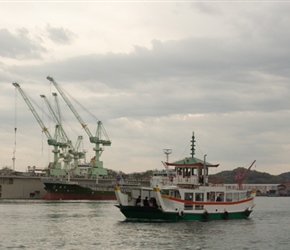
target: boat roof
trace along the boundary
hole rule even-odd
[[[192,166],[201,167],[199,166],[204,166],[204,161],[198,158],[194,157],[187,157],[183,159],[175,162],[173,163],[163,162],[168,166],[185,167]],[[218,164],[212,164],[208,162],[206,162],[206,167],[217,167],[220,165]]]

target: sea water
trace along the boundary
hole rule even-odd
[[[87,249],[176,249],[216,249],[231,250],[235,249],[290,250],[290,197],[257,197],[255,210],[248,219],[240,220],[226,220],[202,222],[198,221],[178,222],[143,222],[137,221],[133,222],[127,221],[115,206],[116,201],[56,201],[0,200],[0,249]]]

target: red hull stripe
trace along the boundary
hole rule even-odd
[[[243,200],[231,202],[206,202],[190,201],[184,200],[172,197],[169,197],[169,199],[174,201],[188,204],[199,205],[234,205],[248,202],[254,199],[253,198],[253,197]]]

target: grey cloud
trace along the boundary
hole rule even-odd
[[[17,33],[15,34],[10,33],[7,29],[0,29],[0,39],[1,43],[0,50],[0,56],[9,58],[18,59],[36,59],[41,58],[41,53],[45,52],[47,50],[41,46],[29,37],[29,31],[24,28],[21,29],[18,29]]]
[[[217,14],[221,14],[221,11],[219,9],[217,4],[211,4],[199,2],[193,2],[195,3],[191,3],[191,8],[195,9],[193,10],[198,10],[200,12],[207,14],[213,15]]]
[[[98,98],[98,110],[110,110],[110,114],[117,117],[128,116],[159,116],[180,113],[197,113],[201,111],[207,113],[226,113],[244,111],[258,110],[266,112],[278,110],[288,109],[290,96],[289,84],[287,81],[290,71],[280,69],[287,67],[284,61],[264,45],[259,47],[255,42],[237,42],[218,39],[185,39],[187,40],[161,42],[156,40],[152,41],[152,50],[136,46],[133,52],[128,54],[118,54],[90,55],[71,58],[58,63],[48,64],[37,67],[14,67],[13,71],[21,75],[26,75],[30,77],[32,72],[44,82],[47,75],[53,76],[57,82],[65,85],[74,83],[81,85],[92,93],[100,94],[105,92],[116,96],[121,90],[123,94],[109,101],[107,96],[91,96],[91,105],[95,105],[94,98]],[[282,58],[289,55],[289,48],[281,48]],[[107,115],[101,113],[100,118]]]
[[[67,29],[61,28],[56,28],[52,27],[49,25],[48,24],[46,30],[48,33],[48,35],[51,40],[56,43],[63,44],[68,44],[72,43],[74,39],[76,36],[74,33]]]

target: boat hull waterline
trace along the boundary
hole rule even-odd
[[[252,211],[247,210],[239,212],[233,212],[229,213],[223,212],[207,214],[208,213],[198,213],[198,214],[174,212],[164,212],[160,209],[152,207],[140,207],[124,206],[116,205],[120,210],[125,217],[129,220],[154,220],[177,221],[190,221],[195,220],[199,221],[216,220],[240,219],[245,219],[249,217]]]

